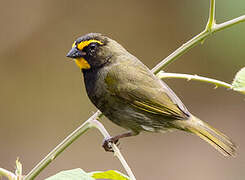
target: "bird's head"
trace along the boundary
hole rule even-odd
[[[73,44],[71,49],[66,56],[70,58],[74,59],[77,65],[80,69],[86,69],[99,68],[108,63],[113,55],[116,54],[116,49],[118,43],[105,36],[98,33],[90,33],[78,38]]]

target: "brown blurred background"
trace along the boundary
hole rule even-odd
[[[17,1],[2,1],[0,3],[0,16],[1,28],[0,33],[0,130],[0,166],[13,171],[16,158],[20,157],[25,173],[29,172],[41,159],[70,133],[96,111],[95,107],[91,104],[86,95],[80,70],[65,56],[76,38],[89,32],[100,32],[106,34],[119,42],[151,68],[185,42],[198,33],[205,27],[208,15],[209,1],[181,0],[149,1],[145,0],[137,1],[123,0],[93,1],[75,0],[71,1],[59,0]],[[164,134],[151,134],[143,133],[139,136],[122,140],[120,145],[123,153],[138,179],[143,180],[155,179],[178,180],[196,179],[201,180],[243,180],[245,176],[245,110],[245,96],[222,88],[214,89],[213,85],[197,82],[188,82],[184,80],[166,80],[168,84],[180,97],[192,113],[214,126],[223,131],[235,141],[239,147],[237,158],[225,158],[206,143],[197,137],[181,132],[176,132]],[[245,65],[245,22],[220,32],[211,37],[203,44],[191,50],[166,69],[169,72],[178,72],[196,74],[231,82],[236,72]],[[105,153],[101,146],[102,136],[95,130],[90,130],[73,144],[39,175],[37,179],[42,179],[65,169],[81,168],[87,171],[115,169],[124,171],[119,161],[110,153]],[[245,0],[232,1],[228,0],[217,1],[217,23],[245,14]],[[103,123],[110,133],[113,135],[125,131],[104,118]]]

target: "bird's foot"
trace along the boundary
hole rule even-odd
[[[119,135],[107,138],[104,139],[102,146],[105,150],[105,151],[114,152],[112,148],[112,144],[115,143],[113,144],[119,145],[119,141],[117,141],[121,138],[128,137],[135,135],[136,135],[139,133],[130,131],[122,134],[119,134]]]
[[[113,147],[112,149],[112,144],[120,145],[119,144],[119,139],[114,137],[108,137],[110,138],[105,138],[103,142],[102,147],[106,150],[104,151],[110,152],[114,152]]]

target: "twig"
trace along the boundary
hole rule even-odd
[[[226,22],[220,24],[216,24],[213,28],[213,32],[217,32],[219,31],[227,28],[234,25],[245,21],[245,15],[242,15],[242,16],[235,18]]]
[[[74,141],[89,129],[92,128],[97,128],[105,138],[111,137],[104,127],[97,119],[101,117],[102,115],[100,111],[97,111],[97,112],[78,128],[74,131],[66,138],[54,149],[39,163],[31,170],[25,178],[25,180],[31,180],[33,179],[49,164],[62,152]],[[119,159],[129,176],[131,180],[136,180],[135,177],[132,172],[126,161],[122,155],[120,151],[115,144],[112,144],[112,147],[115,153],[115,156]]]
[[[214,6],[215,1],[214,0],[210,0],[210,10],[209,15],[211,15],[211,18],[210,16],[205,30],[200,33],[184,44],[168,56],[153,68],[152,71],[153,72],[156,74],[166,67],[168,65],[174,61],[179,57],[184,54],[190,49],[197,45],[198,44],[203,42],[206,38],[214,33],[224,29],[232,26],[241,22],[244,22],[245,20],[245,15],[239,17],[223,23],[219,24],[215,24],[214,16],[215,12],[215,4]]]
[[[205,82],[213,84],[217,86],[226,87],[224,88],[232,89],[232,85],[225,82],[220,81],[218,80],[209,78],[196,75],[185,74],[175,73],[166,73],[162,71],[161,71],[156,75],[161,79],[165,79],[176,78],[181,79],[194,80],[198,81]]]
[[[0,178],[1,180],[1,176],[7,177],[9,180],[17,180],[17,176],[13,173],[5,169],[1,168],[0,169]]]
[[[125,159],[122,155],[120,151],[117,146],[113,143],[112,144],[111,143],[112,147],[112,148],[114,152],[114,154],[119,160],[123,166],[127,173],[130,179],[131,180],[136,180],[136,179],[132,171],[131,170],[131,169],[127,163]],[[93,120],[89,122],[91,123],[91,125],[98,129],[104,137],[105,138],[111,137],[110,136],[109,134],[103,125],[97,120]]]
[[[152,69],[152,72],[156,74],[160,72],[161,70],[179,57],[198,44],[202,42],[210,35],[215,32],[222,30],[231,26],[239,23],[245,21],[245,15],[239,17],[221,24],[215,24],[215,0],[210,0],[210,4],[209,17],[207,25],[204,31],[203,31],[199,34],[184,44],[158,64]],[[75,140],[91,127],[91,121],[94,127],[96,123],[96,119],[100,116],[102,116],[99,110],[94,115],[89,118],[84,124],[77,129],[71,134],[59,145],[52,151],[27,175],[25,179],[32,179],[38,175],[42,169],[43,169],[59,155],[66,148]],[[117,155],[119,151],[117,147],[113,144],[112,146],[117,156],[125,168],[126,161],[122,159]],[[130,168],[126,167],[125,169],[131,178],[131,179],[135,180],[135,178],[131,172],[129,172]],[[109,134],[104,132],[107,132],[103,130],[104,131],[100,131],[104,136],[108,136]]]
[[[215,0],[210,0],[210,5],[209,14],[209,18],[206,26],[206,30],[211,32],[215,24]]]
[[[89,129],[91,128],[91,126],[90,121],[94,120],[99,117],[101,113],[98,111],[86,121],[79,127],[74,131],[67,137],[57,146],[40,162],[25,176],[25,180],[31,180],[35,178],[45,167],[49,164],[62,152],[73,142],[79,137],[83,134]]]
[[[176,59],[184,54],[193,47],[195,46],[207,37],[209,33],[205,31],[202,32],[184,44],[167,57],[153,68],[152,71],[153,72],[156,74],[166,67],[167,66]]]

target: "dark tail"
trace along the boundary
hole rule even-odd
[[[199,136],[200,138],[204,140],[210,144],[216,149],[220,152],[225,156],[233,156],[233,158],[236,154],[236,150],[237,148],[236,146],[227,136],[220,132],[216,129],[212,127],[206,123],[202,121],[194,116],[191,116],[189,120],[183,121],[178,121],[178,123],[177,124],[181,126],[181,128]]]

